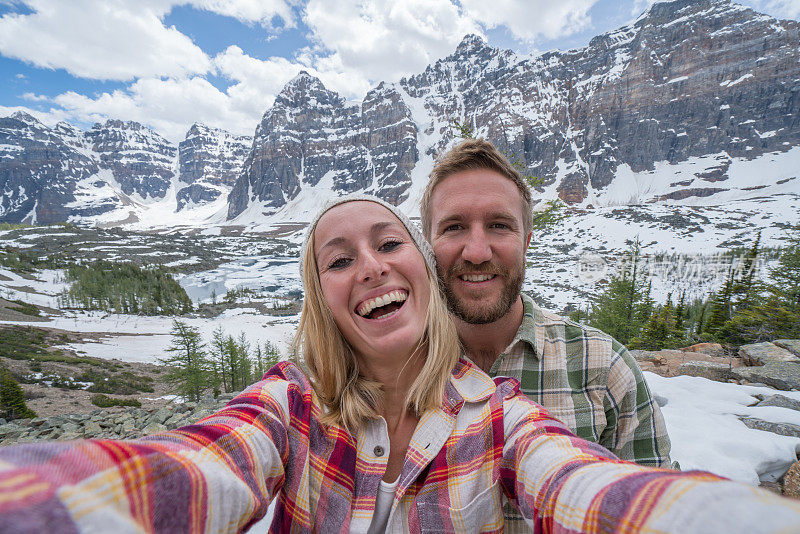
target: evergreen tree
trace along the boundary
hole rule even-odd
[[[796,225],[789,230],[788,243],[783,247],[776,266],[770,270],[770,276],[772,280],[771,291],[788,310],[800,313],[800,225]]]
[[[172,337],[171,346],[165,349],[173,355],[159,361],[170,368],[164,379],[172,385],[177,393],[186,398],[197,402],[208,387],[211,367],[204,349],[205,345],[202,340],[198,329],[178,320],[174,320],[171,333]]]
[[[0,416],[8,420],[24,418],[33,418],[37,417],[36,413],[29,409],[26,405],[24,391],[14,378],[10,371],[4,367],[0,367]]]
[[[612,276],[606,289],[594,301],[589,317],[589,324],[607,333],[624,344],[640,333],[642,327],[649,317],[652,310],[653,302],[651,296],[651,284],[641,272],[640,259],[640,245],[638,239],[631,247],[626,256],[630,268],[624,268],[619,272]]]
[[[710,301],[710,315],[704,330],[715,335],[731,317],[731,297],[733,288],[735,281],[735,274],[733,265],[731,265],[726,281],[721,290],[711,296]]]

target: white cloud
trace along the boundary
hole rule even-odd
[[[567,36],[587,28],[591,21],[588,10],[600,0],[536,0],[525,2],[514,0],[460,0],[467,15],[489,28],[506,26],[515,37],[529,42],[541,36],[551,39]]]
[[[44,68],[63,69],[78,77],[108,80],[131,80],[148,77],[184,77],[206,73],[212,66],[209,56],[175,27],[166,27],[162,21],[175,5],[186,4],[246,22],[256,22],[268,28],[274,17],[279,17],[287,27],[295,25],[291,4],[282,0],[22,0],[34,12],[30,14],[9,13],[0,18],[0,54]]]
[[[276,17],[281,18],[285,27],[295,27],[296,23],[291,2],[280,0],[190,0],[191,5],[197,8],[202,9],[222,15],[232,17],[244,22],[256,22],[266,27],[270,27],[272,19]]]
[[[458,7],[448,0],[411,0],[400,2],[389,0],[375,0],[369,3],[356,0],[344,0],[333,2],[325,0],[310,0],[304,11],[304,20],[312,32],[311,38],[320,46],[307,58],[321,72],[335,68],[358,79],[393,81],[405,75],[418,72],[434,61],[452,52],[466,33],[481,33],[480,26],[462,14]],[[326,49],[331,54],[324,54],[320,48]]]
[[[800,19],[800,0],[752,0],[744,4],[751,6],[756,10],[781,19]]]
[[[64,68],[73,75],[86,78],[117,80],[130,80],[136,77],[189,75],[206,72],[210,66],[210,58],[188,38],[173,27],[166,28],[160,20],[170,6],[164,2],[146,2],[135,3],[112,0],[100,2],[89,0],[26,0],[26,4],[36,12],[28,15],[7,14],[0,19],[0,53],[8,57],[19,59],[43,68]]]
[[[182,141],[189,126],[195,122],[203,122],[211,126],[222,128],[237,134],[252,135],[257,121],[253,116],[235,105],[231,98],[201,77],[179,80],[165,80],[150,78],[138,80],[125,91],[119,90],[92,98],[73,92],[68,92],[55,97],[54,102],[68,113],[70,117],[82,122],[100,122],[108,118],[132,120],[147,124],[173,142]]]
[[[49,97],[42,95],[38,95],[31,92],[27,92],[22,95],[22,99],[35,102],[44,102],[51,101]]]

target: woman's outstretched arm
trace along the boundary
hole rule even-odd
[[[292,386],[284,380],[273,377],[252,385],[220,411],[192,425],[135,440],[87,440],[25,444],[0,448],[0,530],[12,532],[138,531],[155,532],[202,532],[238,531],[263,517],[272,498],[283,484],[287,447],[287,397]]]
[[[504,408],[506,439],[501,476],[505,490],[517,505],[528,523],[538,532],[656,532],[660,533],[757,532],[796,532],[800,527],[800,503],[745,484],[734,482],[703,471],[680,472],[667,469],[648,468],[620,460],[601,446],[574,436],[563,424],[549,416],[545,410],[517,392],[512,383],[498,386],[510,389]]]

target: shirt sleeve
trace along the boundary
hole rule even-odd
[[[3,530],[13,532],[222,532],[239,531],[263,517],[272,498],[283,484],[287,444],[289,382],[273,376],[252,385],[218,412],[192,425],[135,440],[82,440],[71,442],[49,442],[16,445],[0,449],[0,514]]]
[[[604,407],[606,418],[606,425],[598,442],[619,457],[645,466],[662,467],[670,467],[670,442],[660,408],[654,399],[637,363],[624,346],[612,339],[612,356],[606,383],[606,394],[604,400]]]
[[[669,532],[682,533],[733,532],[789,532],[800,523],[800,504],[751,486],[727,480],[712,474],[700,471],[681,472],[668,469],[651,468],[620,460],[597,444],[576,437],[561,423],[550,417],[544,409],[517,393],[506,398],[504,408],[504,425],[506,434],[500,478],[505,492],[520,511],[529,527],[535,532]]]

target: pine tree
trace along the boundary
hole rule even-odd
[[[782,249],[777,266],[770,270],[770,277],[773,281],[770,290],[788,310],[800,313],[800,224],[789,229],[788,242]]]
[[[14,378],[10,371],[4,367],[0,367],[0,416],[6,419],[34,418],[37,417],[36,413],[29,409],[26,405],[24,391]]]
[[[166,350],[173,355],[159,361],[170,368],[165,377],[166,381],[171,384],[180,395],[192,401],[198,401],[209,385],[209,377],[211,369],[200,334],[198,329],[178,320],[174,320],[171,333],[172,340],[171,344]]]
[[[594,301],[589,317],[589,324],[607,333],[624,344],[640,333],[642,327],[649,317],[652,310],[653,302],[651,296],[651,284],[642,273],[640,263],[640,246],[638,240],[631,246],[627,254],[627,260],[630,265],[630,269],[624,268],[619,272],[612,276],[606,289]]]

